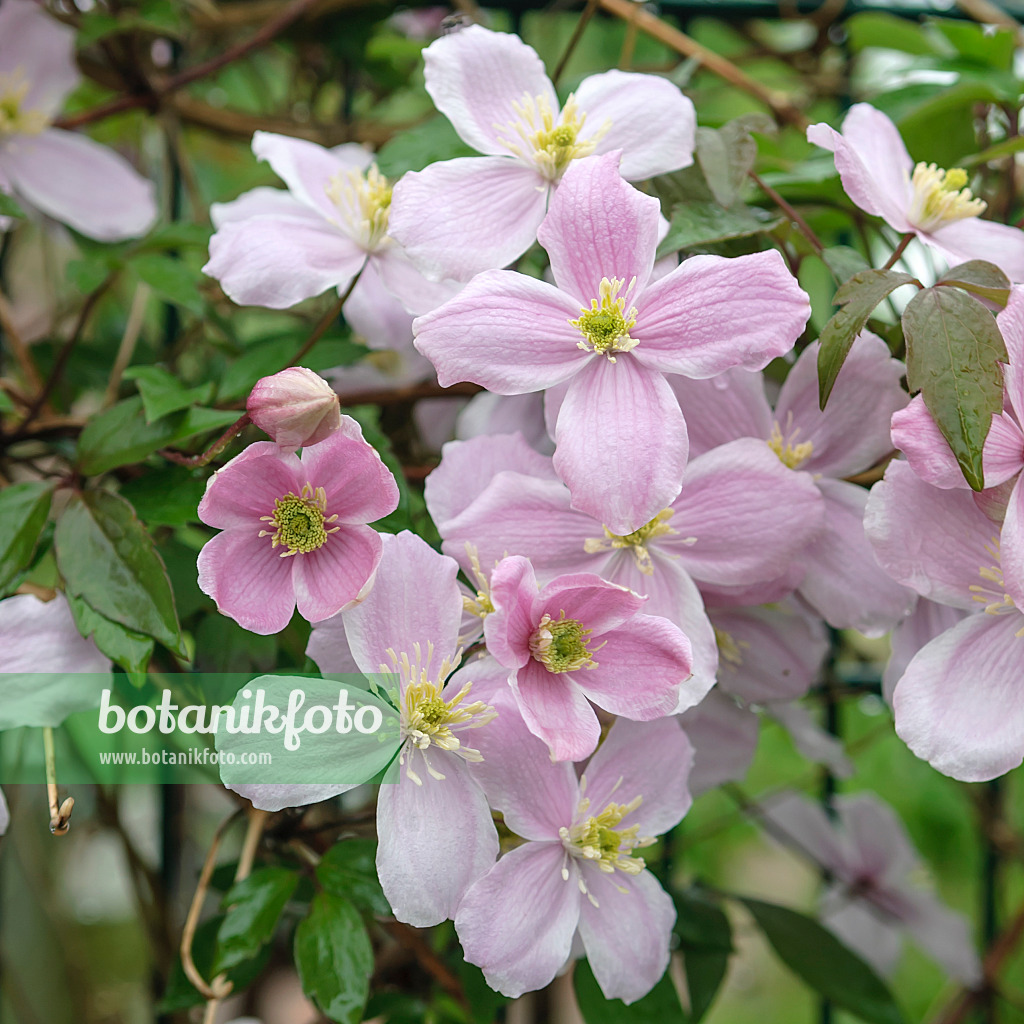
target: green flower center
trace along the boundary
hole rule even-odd
[[[638,344],[637,340],[629,336],[629,332],[636,324],[637,310],[632,307],[626,310],[626,298],[635,286],[636,279],[631,280],[624,296],[618,294],[624,284],[623,280],[603,278],[599,287],[599,298],[591,300],[591,309],[582,308],[580,318],[568,320],[570,324],[578,329],[583,338],[578,343],[578,348],[607,356],[611,362],[616,362],[614,352],[628,352]]]
[[[678,533],[667,522],[674,514],[672,508],[666,508],[660,512],[649,522],[635,531],[625,535],[615,535],[605,525],[603,528],[605,536],[601,538],[587,538],[584,543],[584,552],[591,553],[612,550],[631,549],[639,569],[646,575],[653,575],[653,566],[648,546],[650,541],[661,536]]]
[[[584,628],[578,620],[566,619],[562,611],[558,620],[552,620],[548,613],[543,616],[529,641],[529,645],[532,656],[546,667],[549,672],[556,673],[572,672],[584,667],[591,668],[596,667],[589,645],[590,630]]]
[[[288,549],[280,554],[282,558],[317,550],[325,544],[329,534],[337,531],[340,527],[326,528],[336,520],[337,516],[326,517],[326,496],[323,488],[314,489],[307,482],[299,496],[289,493],[275,501],[275,509],[271,515],[261,517],[261,521],[271,524],[273,530],[260,530],[259,537],[270,536],[272,540],[272,547],[282,546]]]
[[[46,116],[38,111],[25,109],[23,104],[29,89],[29,83],[18,68],[13,72],[0,75],[0,137],[7,135],[35,135],[44,130],[48,122]]]

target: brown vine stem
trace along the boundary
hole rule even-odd
[[[578,20],[566,47],[551,77],[552,84],[557,87],[559,81],[566,67],[598,5],[598,0],[587,0],[587,3]]]
[[[798,211],[774,189],[763,181],[755,172],[749,171],[749,176],[762,191],[795,223],[801,232],[820,257],[824,250],[823,244]]]
[[[171,449],[162,449],[157,453],[173,463],[191,468],[197,468],[205,466],[224,450],[242,431],[250,422],[249,413],[245,412],[220,435],[207,450],[197,455],[189,456]]]
[[[902,237],[899,243],[881,270],[889,270],[893,268],[907,247],[909,243],[915,236],[913,232],[907,232]]]
[[[752,96],[772,110],[778,118],[804,131],[810,124],[788,96],[768,89],[727,59],[710,50],[649,12],[632,0],[598,0],[601,7],[628,22],[634,22],[637,28],[684,56],[698,61],[704,68]]]
[[[30,355],[26,344],[22,338],[14,323],[13,312],[6,296],[0,293],[0,324],[9,346],[25,378],[25,381],[30,388],[37,391],[42,387],[42,380]]]
[[[344,305],[355,289],[367,264],[365,259],[362,265],[349,284],[345,291],[318,322],[309,338],[295,355],[285,368],[299,365],[300,361],[307,355],[328,330],[340,314]]]

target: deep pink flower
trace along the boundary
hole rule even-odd
[[[617,173],[618,153],[577,161],[565,175],[538,235],[550,257],[555,286],[506,270],[479,274],[451,301],[414,322],[417,348],[434,362],[442,386],[469,380],[501,394],[521,394],[567,384],[555,424],[555,468],[572,493],[573,506],[594,516],[619,536],[639,529],[673,501],[679,490],[688,450],[686,423],[664,373],[711,377],[735,365],[757,370],[790,349],[810,313],[807,299],[775,250],[732,259],[698,255],[651,283],[660,215],[658,201],[631,188]]]
[[[206,544],[198,556],[199,587],[216,601],[219,610],[253,633],[268,634],[285,629],[297,605],[300,614],[313,623],[328,618],[365,595],[381,557],[381,540],[376,531],[366,525],[394,511],[400,498],[397,485],[375,450],[363,438],[358,423],[344,416],[340,427],[325,440],[303,450],[301,456],[281,451],[274,442],[256,442],[214,474],[197,512],[203,522],[223,531]]]
[[[142,235],[157,217],[154,185],[140,176],[123,157],[85,135],[50,127],[68,93],[77,85],[80,77],[75,64],[75,30],[50,17],[39,4],[25,0],[6,0],[0,7],[0,192],[13,193],[20,201],[96,240],[115,241]]]
[[[575,159],[622,149],[621,173],[629,180],[639,180],[691,165],[696,121],[693,105],[674,84],[658,76],[613,70],[586,78],[562,108],[537,54],[516,36],[471,26],[440,38],[424,51],[426,88],[438,108],[450,121],[464,142],[485,155],[434,163],[422,171],[406,174],[395,186],[391,230],[416,262],[431,276],[467,280],[480,271],[507,266],[533,243],[552,194]]]
[[[824,122],[808,127],[807,140],[833,152],[844,190],[857,207],[880,217],[898,232],[912,232],[924,243],[939,252],[952,265],[979,258],[999,265],[1013,281],[1024,281],[1024,232],[1017,228],[979,218],[986,203],[973,197],[967,186],[968,175],[960,169],[945,170],[921,162],[914,164],[895,125],[886,115],[864,102],[851,107],[844,120],[841,135]]]

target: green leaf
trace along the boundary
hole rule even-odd
[[[1002,372],[998,364],[1008,360],[1005,345],[993,315],[976,300],[956,288],[935,287],[924,290],[914,297],[904,311],[902,319],[907,351],[907,382],[911,392],[921,391],[927,408],[956,456],[965,478],[974,490],[981,491],[984,485],[982,452],[993,414],[1001,412],[1003,395]]]
[[[824,409],[837,377],[856,336],[866,325],[868,318],[880,302],[898,287],[915,282],[915,278],[911,275],[890,270],[866,270],[855,274],[837,290],[832,303],[841,307],[826,324],[821,333],[818,358],[819,392],[820,408]]]
[[[305,992],[328,1018],[341,1024],[360,1024],[369,991],[369,979],[373,969],[373,954],[368,935],[358,912],[349,901],[333,893],[321,892],[313,900],[309,915],[296,928],[294,948],[295,963]]]
[[[213,232],[212,228],[206,225],[188,223],[179,221],[168,224],[162,224],[153,229],[139,244],[139,248],[144,250],[177,249],[193,248],[203,250],[207,248]]]
[[[396,133],[376,154],[376,163],[381,173],[393,181],[409,171],[420,171],[429,164],[458,157],[476,155],[475,151],[462,141],[446,117],[438,114],[416,127]]]
[[[257,869],[246,878],[234,884],[223,900],[226,915],[219,928],[217,938],[217,953],[212,971],[218,974],[258,955],[262,947],[270,942],[283,909],[294,893],[299,880],[298,873],[287,868],[271,866]]]
[[[1005,307],[1009,298],[1011,283],[1007,276],[996,265],[980,260],[973,260],[947,270],[936,283],[941,285],[958,287]]]
[[[316,872],[321,884],[326,891],[350,900],[360,909],[373,914],[391,915],[391,909],[378,880],[375,863],[376,843],[372,840],[355,838],[338,842],[326,852],[317,868]]]
[[[198,315],[203,315],[204,303],[198,289],[202,278],[201,274],[182,261],[171,256],[153,253],[147,253],[133,258],[131,264],[139,278],[151,287],[155,293],[167,301],[180,306]]]
[[[871,269],[870,265],[862,254],[857,250],[847,246],[834,246],[823,250],[821,257],[840,284],[844,283],[857,273]]]
[[[91,420],[80,435],[78,449],[78,466],[85,475],[98,475],[116,467],[140,461],[159,448],[180,443],[199,434],[225,427],[238,418],[239,412],[231,410],[217,410],[194,407],[150,424],[145,419],[142,399],[136,396],[120,402]]]
[[[1014,33],[1004,28],[984,26],[967,21],[958,21],[950,19],[935,19],[931,23],[954,47],[960,56],[972,62],[1001,71],[1011,71],[1016,45]]]
[[[40,536],[48,518],[54,485],[40,481],[30,481],[11,485],[0,491],[0,592],[20,573],[30,565]]]
[[[65,581],[68,593],[83,598],[95,611],[135,632],[151,636],[181,656],[185,655],[172,592],[165,568],[146,529],[125,500],[107,491],[95,490],[72,496],[58,519],[55,534],[55,552],[58,567]]]
[[[1024,136],[1017,135],[997,143],[977,153],[965,156],[958,161],[961,167],[968,168],[1000,159],[1015,154],[1024,150]]]
[[[142,475],[123,484],[119,492],[135,509],[137,515],[149,526],[182,526],[198,522],[197,509],[205,490],[206,480],[194,470],[179,465],[169,465],[149,470]]]
[[[675,930],[680,939],[680,945],[684,963],[690,1007],[690,1020],[695,1024],[702,1019],[710,1007],[726,974],[729,958],[733,951],[731,923],[719,905],[706,897],[697,888],[684,892],[676,892],[673,897],[677,912]]]
[[[91,637],[100,651],[126,671],[133,685],[141,687],[146,682],[146,674],[154,647],[154,639],[129,629],[97,612],[83,599],[68,592],[67,597],[75,623],[82,636]]]
[[[14,218],[24,219],[26,215],[23,209],[17,201],[10,195],[0,190],[0,216],[4,216]]]
[[[673,208],[669,231],[658,248],[658,258],[681,249],[710,244],[733,238],[744,237],[771,230],[781,222],[781,218],[758,208],[741,205],[728,210],[715,203],[707,202],[689,202],[678,204]]]
[[[617,999],[606,999],[587,961],[579,961],[574,969],[573,982],[579,1008],[586,1024],[686,1024],[688,1018],[680,1002],[679,997],[668,973],[641,999],[628,1005]]]
[[[102,285],[111,271],[111,264],[105,255],[90,255],[83,258],[69,262],[64,272],[69,284],[79,293],[85,295],[92,293]]]
[[[790,969],[820,995],[871,1024],[904,1024],[905,1018],[886,985],[868,965],[815,920],[787,908],[743,897],[741,902],[745,905],[777,954]]]
[[[869,47],[876,47],[900,51],[916,55],[938,55],[945,51],[931,37],[931,33],[918,24],[901,17],[886,13],[865,12],[856,14],[844,23],[851,48],[856,52]]]
[[[758,152],[757,142],[750,136],[752,131],[770,135],[777,131],[776,125],[766,114],[748,114],[727,123],[717,130],[705,127],[696,128],[695,156],[710,189],[718,203],[725,208],[731,206],[746,183],[749,171],[753,168]]]
[[[151,423],[170,413],[175,412],[193,405],[209,402],[213,396],[214,385],[212,381],[194,388],[186,388],[173,374],[159,366],[135,366],[127,369],[124,374],[125,379],[134,379],[142,399],[147,423]]]

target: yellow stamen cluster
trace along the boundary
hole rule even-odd
[[[915,166],[911,181],[913,195],[906,219],[920,231],[931,232],[956,221],[980,215],[986,208],[986,202],[974,197],[967,186],[968,174],[961,168],[943,170],[936,165],[920,162]]]
[[[29,83],[19,69],[12,72],[0,75],[0,138],[11,135],[34,135],[43,131],[48,123],[47,117],[40,111],[24,109],[24,102],[29,90]]]
[[[392,193],[392,186],[373,164],[364,174],[354,169],[340,172],[332,177],[325,188],[327,196],[343,216],[346,222],[343,226],[356,232],[361,243],[370,251],[380,246],[387,234]]]
[[[599,299],[593,299],[589,310],[582,308],[580,318],[568,321],[581,332],[583,339],[577,343],[580,349],[606,355],[612,363],[616,362],[614,352],[628,352],[638,344],[638,340],[630,337],[629,332],[636,324],[637,311],[635,307],[626,308],[626,298],[635,287],[636,279],[632,279],[623,297],[618,295],[624,284],[624,280],[603,278],[599,286]]]
[[[457,652],[453,660],[444,659],[435,673],[431,668],[434,647],[428,643],[425,660],[418,642],[413,647],[413,659],[405,652],[399,655],[390,648],[387,652],[393,667],[381,666],[382,671],[394,671],[400,674],[403,684],[403,694],[400,704],[400,737],[403,744],[400,760],[409,778],[419,786],[422,780],[407,761],[405,749],[406,741],[422,752],[432,746],[455,754],[467,761],[478,762],[484,760],[479,751],[463,745],[452,730],[479,727],[491,722],[498,714],[492,707],[481,701],[462,704],[473,684],[469,681],[447,701],[442,694],[445,681],[459,661],[462,652]],[[428,772],[434,779],[445,779],[444,775],[432,766],[424,754],[424,761]]]
[[[799,433],[799,428],[791,431],[788,436],[784,437],[778,421],[773,424],[772,432],[766,442],[768,446],[788,468],[797,469],[805,463],[811,456],[813,452],[813,444],[809,442],[795,443]]]
[[[728,632],[714,626],[714,634],[719,653],[720,660],[732,666],[737,667],[741,666],[743,662],[742,648],[750,647],[745,641],[738,641]]]
[[[317,550],[326,543],[328,535],[338,531],[340,527],[327,528],[338,516],[326,517],[326,495],[323,487],[314,489],[307,482],[303,487],[300,495],[289,493],[275,501],[275,509],[271,515],[260,517],[260,521],[270,523],[274,530],[260,530],[259,537],[272,536],[272,548],[283,546],[288,549],[280,554],[282,558]]]
[[[606,550],[632,549],[638,568],[646,575],[653,575],[653,565],[647,545],[651,540],[664,535],[678,533],[666,523],[675,514],[671,508],[666,508],[660,512],[649,522],[635,531],[626,535],[615,535],[605,525],[603,528],[605,536],[601,538],[587,538],[584,543],[584,552],[595,553]]]
[[[517,157],[533,164],[548,181],[557,183],[572,160],[591,154],[612,123],[608,121],[595,133],[585,140],[579,138],[584,126],[586,114],[580,111],[574,96],[570,95],[560,113],[556,116],[547,97],[524,94],[522,100],[511,104],[518,118],[507,125],[494,125],[496,131],[506,134],[498,136],[498,141]]]
[[[490,596],[489,580],[481,567],[477,550],[473,544],[466,542],[465,547],[470,563],[472,575],[478,586],[475,598],[463,597],[463,607],[466,612],[482,619],[496,610]]]
[[[984,546],[993,557],[995,565],[979,567],[979,575],[988,585],[972,585],[968,588],[972,593],[972,599],[985,606],[984,610],[986,614],[997,615],[1017,610],[1013,598],[1006,591],[1003,573],[1000,565],[1001,559],[1000,543],[998,538],[993,537],[990,543]],[[1016,637],[1024,637],[1024,627],[1016,633]]]
[[[578,620],[566,619],[563,610],[558,620],[553,620],[548,614],[544,614],[529,641],[529,646],[532,656],[552,673],[564,673],[597,666],[589,647],[591,630],[585,629]]]

